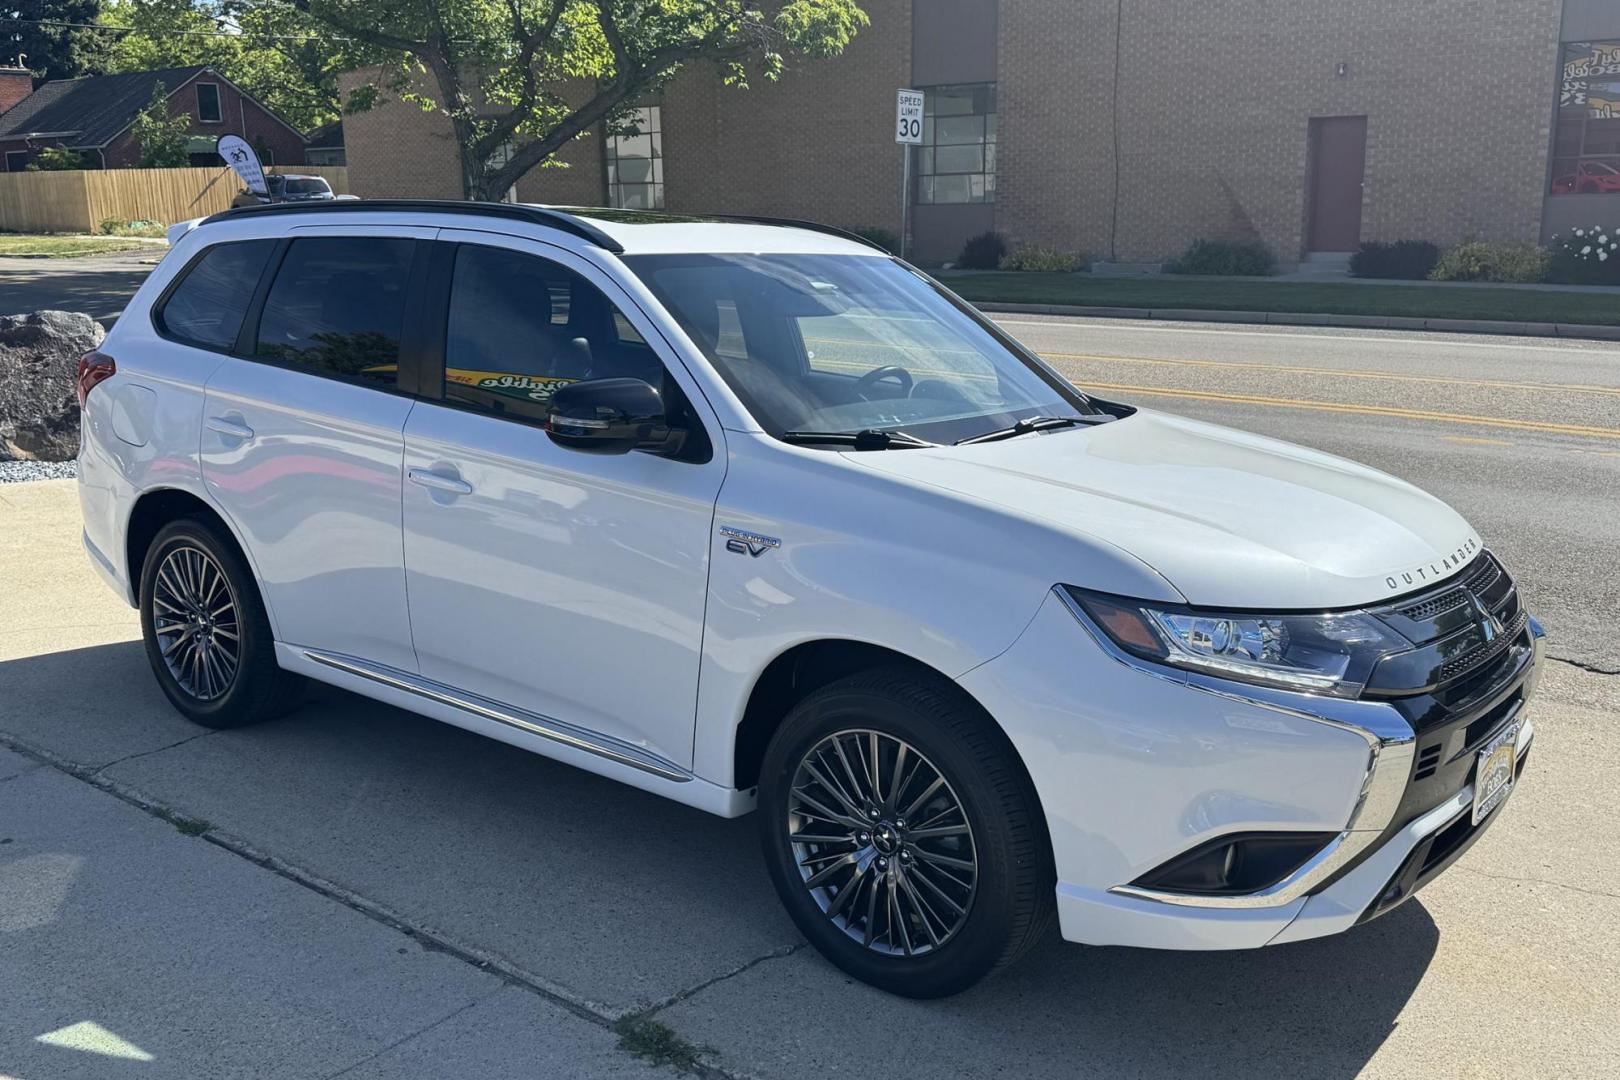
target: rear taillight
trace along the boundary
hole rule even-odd
[[[77,395],[80,408],[84,407],[90,390],[99,383],[116,373],[116,365],[113,357],[98,351],[92,351],[85,354],[79,359],[77,369]]]

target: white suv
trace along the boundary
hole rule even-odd
[[[1334,933],[1389,910],[1452,862],[1497,815],[1525,760],[1543,637],[1508,575],[1461,516],[1405,482],[1321,453],[1086,395],[940,285],[854,237],[793,223],[519,206],[376,201],[236,210],[187,226],[79,377],[84,413],[80,482],[87,552],[110,584],[139,609],[153,672],[177,710],[213,728],[259,721],[293,705],[304,678],[331,683],[726,817],[757,809],[767,868],[796,925],[834,964],[875,985],[915,997],[951,994],[1022,954],[1057,920],[1068,941],[1181,949],[1247,948]]]

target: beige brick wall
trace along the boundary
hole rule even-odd
[[[1119,260],[1155,260],[1174,255],[1197,236],[1257,236],[1288,261],[1299,257],[1305,245],[1308,131],[1312,116],[1365,115],[1369,118],[1362,238],[1537,240],[1547,163],[1561,0],[1130,0],[1125,4],[1120,53]],[[1002,6],[1001,95],[1002,121],[1001,226],[1008,234],[1079,248],[1106,258],[1112,200],[1112,73],[1115,0],[1026,0]]]
[[[1368,133],[1362,238],[1538,240],[1555,85],[1561,0],[1112,0],[1002,0],[997,34],[999,114],[997,227],[1012,237],[1129,261],[1169,259],[1197,237],[1258,237],[1288,263],[1306,246],[1309,120],[1314,116],[1367,115]],[[865,0],[872,23],[835,61],[797,61],[778,83],[757,79],[748,91],[723,86],[713,68],[696,64],[679,73],[663,97],[666,203],[669,211],[752,213],[804,217],[842,226],[899,226],[900,154],[890,131],[894,91],[910,81],[911,0]],[[361,194],[460,197],[457,169],[445,118],[397,102],[345,119],[351,181]],[[523,199],[593,205],[604,200],[600,137],[572,143],[562,157],[569,168],[536,170],[518,186]],[[1113,114],[1116,11],[1121,9],[1117,193]]]
[[[872,24],[860,32],[842,57],[828,61],[794,61],[777,83],[755,78],[748,90],[722,86],[717,72],[703,64],[685,69],[665,91],[663,112],[666,206],[670,211],[756,214],[806,218],[841,227],[876,226],[899,230],[902,157],[891,130],[896,90],[908,84],[911,31],[909,0],[864,0]]]
[[[450,121],[441,111],[428,112],[391,94],[384,94],[385,100],[375,108],[344,117],[344,135],[352,191],[363,197],[462,199],[459,162]],[[524,201],[595,206],[603,201],[600,140],[593,134],[572,142],[556,159],[559,164],[533,170],[518,183],[518,197]],[[345,100],[354,88],[364,83],[371,73],[355,72],[340,76],[340,90]],[[419,90],[438,98],[430,79],[423,78]]]

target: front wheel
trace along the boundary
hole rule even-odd
[[[852,675],[806,697],[786,718],[764,754],[759,796],[761,838],[773,884],[801,932],[834,964],[865,982],[906,997],[929,998],[955,994],[1017,959],[1047,930],[1053,906],[1050,851],[1036,799],[1009,743],[988,718],[952,684],[899,668]]]

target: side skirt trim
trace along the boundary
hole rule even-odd
[[[671,782],[684,783],[693,780],[693,774],[664,758],[626,743],[584,730],[573,725],[488,699],[417,675],[354,657],[307,648],[298,650],[310,661],[448,706],[651,774]]]

